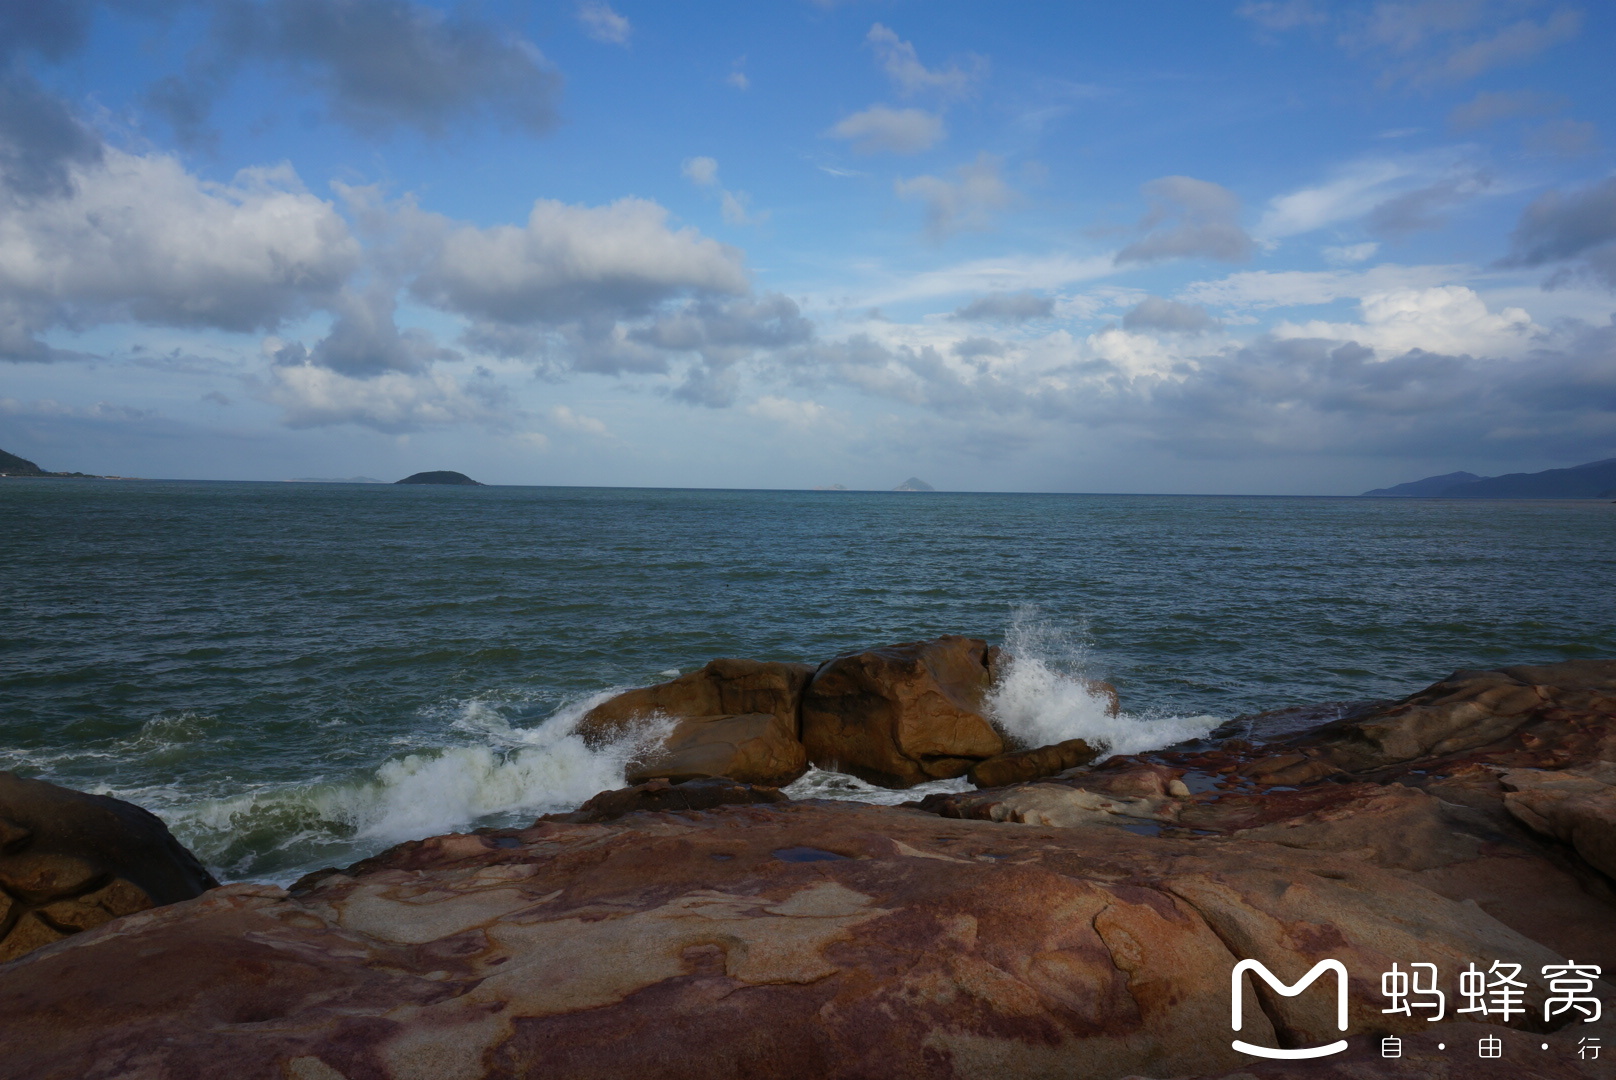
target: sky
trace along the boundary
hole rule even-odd
[[[351,0],[0,0],[0,447],[52,469],[166,478],[276,480],[458,470],[491,484],[887,489],[914,475],[943,490],[1295,494],[1346,494],[1459,469],[1490,476],[1616,457],[1616,4],[1551,0],[1163,0],[995,5],[937,0],[753,0],[747,3]]]

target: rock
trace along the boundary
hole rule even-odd
[[[1004,754],[979,762],[966,774],[977,788],[994,787],[1024,782],[1056,774],[1092,761],[1100,753],[1082,739],[1072,739],[1053,745]]]
[[[585,802],[578,811],[563,815],[552,815],[540,820],[555,820],[588,824],[614,820],[626,814],[635,812],[692,811],[708,810],[723,805],[768,804],[790,802],[789,798],[775,788],[738,782],[727,778],[709,778],[676,783],[663,779],[655,779],[627,788],[602,792]]]
[[[617,737],[635,724],[650,717],[691,718],[765,713],[777,717],[795,739],[800,731],[799,710],[803,692],[815,672],[812,665],[739,659],[716,659],[695,671],[663,683],[622,693],[593,708],[580,720],[578,729],[585,739],[595,743]]]
[[[976,762],[1003,754],[1005,743],[981,711],[990,683],[986,642],[950,635],[930,642],[896,645],[838,657],[819,668],[802,700],[802,739],[811,762],[823,768],[846,772],[883,787],[904,788],[930,780],[963,776]]]
[[[1503,796],[1508,811],[1537,832],[1571,845],[1589,864],[1616,880],[1616,762],[1602,761],[1556,773],[1533,769],[1512,770],[1500,777],[1508,793]]]
[[[1437,1032],[1423,1018],[1382,1014],[1378,977],[1391,963],[1436,962],[1447,975],[1501,958],[1534,966],[1560,958],[1482,911],[1350,855],[1226,837],[1145,837],[1115,828],[1064,828],[939,818],[909,809],[811,802],[627,815],[609,823],[540,822],[527,829],[433,838],[285,891],[262,886],[226,886],[198,899],[120,919],[8,966],[0,977],[0,1030],[27,1032],[0,1057],[0,1077],[112,1076],[438,1080],[653,1077],[710,1080],[845,1077],[1182,1077],[1264,1067],[1230,1049],[1228,977],[1237,958],[1254,958],[1290,981],[1327,956],[1348,966],[1351,1040]],[[1332,994],[1256,995],[1240,1036],[1270,1046],[1314,1045],[1337,1039]],[[1539,1037],[1566,1047],[1564,1033]]]
[[[806,752],[785,719],[770,713],[754,713],[731,716],[702,716],[680,719],[658,749],[648,754],[645,761],[629,765],[625,779],[631,785],[658,777],[678,781],[700,778],[726,777],[748,784],[783,786],[800,777],[807,769]]]
[[[447,485],[470,486],[486,486],[462,473],[448,470],[419,472],[395,482],[396,484],[413,485]]]
[[[158,818],[131,804],[0,771],[0,961],[11,960],[31,950],[136,911],[193,898],[218,884],[193,855],[177,842]]]

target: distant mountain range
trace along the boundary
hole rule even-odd
[[[1369,497],[1506,498],[1570,499],[1587,498],[1616,498],[1616,457],[1568,468],[1554,469],[1533,473],[1516,473],[1484,478],[1467,472],[1457,472],[1423,479],[1362,493]]]

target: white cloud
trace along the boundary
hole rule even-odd
[[[1321,250],[1327,262],[1338,265],[1344,265],[1362,262],[1374,256],[1380,247],[1379,242],[1363,242],[1358,244],[1335,246],[1326,246]]]
[[[255,396],[283,409],[285,425],[295,428],[311,428],[349,423],[389,433],[407,433],[425,428],[464,423],[507,426],[514,418],[496,387],[465,386],[443,372],[420,374],[389,372],[369,378],[357,378],[311,363],[273,365],[267,379],[249,382]]]
[[[654,202],[626,197],[606,206],[584,207],[548,200],[537,201],[525,225],[499,225],[483,228],[434,220],[440,233],[433,256],[410,288],[421,301],[461,314],[510,324],[559,323],[646,312],[668,299],[691,294],[743,295],[751,287],[740,251],[706,237],[693,228],[670,229],[667,210]]]
[[[1355,342],[1376,350],[1383,358],[1418,348],[1432,353],[1518,358],[1533,348],[1542,331],[1523,308],[1509,307],[1495,313],[1468,286],[1448,285],[1422,289],[1410,289],[1367,294],[1360,302],[1362,321],[1356,324],[1319,321],[1279,324],[1272,332],[1277,339],[1318,338]]]
[[[609,438],[613,435],[605,423],[596,418],[577,413],[566,405],[556,405],[549,410],[549,417],[554,424],[564,429],[604,438]]]
[[[918,108],[895,109],[882,105],[876,105],[844,118],[827,132],[828,136],[851,141],[855,151],[867,154],[881,152],[904,154],[916,153],[929,149],[947,134],[941,117]]]
[[[37,199],[0,196],[0,357],[45,359],[51,354],[36,336],[57,325],[85,326],[127,320],[156,325],[209,327],[231,331],[271,330],[284,319],[329,302],[361,261],[361,248],[331,203],[307,193],[289,167],[243,170],[228,185],[201,181],[166,154],[133,155],[107,147],[99,161],[74,167],[68,194]]]
[[[1004,181],[1000,173],[1001,160],[983,151],[973,163],[953,169],[951,180],[928,175],[895,181],[894,188],[900,198],[921,200],[926,206],[927,232],[936,240],[960,231],[984,231],[992,227],[996,214],[1016,202],[1016,194]]]
[[[718,183],[718,163],[711,157],[700,156],[687,159],[682,163],[681,172],[688,179],[699,186],[711,186]]]
[[[745,91],[749,89],[751,84],[749,77],[742,71],[736,70],[731,72],[726,76],[724,81],[729,85],[739,90]]]
[[[1322,184],[1274,197],[1253,233],[1259,240],[1273,241],[1300,234],[1367,213],[1394,192],[1393,185],[1417,173],[1412,162],[1383,159],[1372,159],[1352,163],[1340,170],[1334,178]]]
[[[1343,299],[1359,299],[1372,293],[1427,288],[1467,276],[1471,267],[1438,265],[1404,266],[1387,264],[1364,271],[1250,271],[1233,274],[1221,279],[1194,283],[1179,292],[1180,299],[1217,307],[1265,309],[1280,307],[1327,304]]]
[[[632,27],[629,20],[612,9],[609,4],[598,0],[589,0],[578,7],[577,16],[587,35],[595,40],[605,43],[627,46],[632,33]]]
[[[763,396],[746,406],[748,413],[773,423],[799,429],[807,429],[825,420],[829,414],[827,408],[811,400],[799,400],[775,396]]]
[[[935,93],[944,99],[966,97],[986,72],[986,61],[976,56],[970,57],[968,67],[953,63],[945,68],[931,69],[922,64],[913,45],[900,39],[894,31],[876,22],[867,34],[867,43],[874,49],[890,79],[901,94],[911,96],[927,92]]]

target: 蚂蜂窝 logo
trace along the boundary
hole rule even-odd
[[[1257,960],[1245,959],[1235,964],[1231,979],[1231,1026],[1233,1031],[1240,1032],[1243,1026],[1243,988],[1242,975],[1248,970],[1256,973],[1279,995],[1290,997],[1300,994],[1327,970],[1336,973],[1338,1028],[1344,1032],[1348,1030],[1348,972],[1340,960],[1323,959],[1294,984],[1286,984]],[[1235,1038],[1232,1045],[1235,1050],[1257,1057],[1293,1060],[1323,1057],[1346,1050],[1349,1045],[1345,1038],[1324,1046],[1287,1049],[1258,1046]]]

